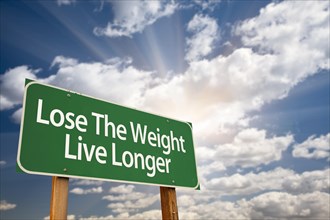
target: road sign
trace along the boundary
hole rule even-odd
[[[17,161],[19,167],[26,173],[56,176],[85,178],[151,184],[163,186],[198,188],[198,181],[191,124],[157,115],[125,107],[63,89],[35,82],[31,82],[26,85],[24,99],[22,120]]]

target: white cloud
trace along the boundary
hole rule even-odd
[[[247,213],[248,209],[245,207],[233,202],[228,202],[217,199],[217,200],[213,201],[209,201],[199,202],[197,204],[183,207],[179,211],[179,218],[182,219],[219,219],[220,216],[222,220],[223,219],[249,219]],[[180,204],[178,204],[181,208]]]
[[[0,95],[0,110],[3,110],[12,108],[14,105],[12,102],[2,95]]]
[[[179,219],[218,219],[220,215],[224,219],[281,219],[285,220],[298,219],[328,219],[330,215],[329,211],[330,197],[328,193],[320,192],[305,193],[296,195],[284,192],[269,192],[259,195],[248,200],[242,199],[234,202],[221,200],[219,195],[215,195],[206,199],[202,197],[197,198],[196,194],[205,194],[205,192],[195,191],[190,195],[183,195],[178,197],[179,215]],[[161,213],[159,209],[139,212],[138,214],[131,214],[124,211],[117,215],[101,216],[91,216],[87,218],[82,217],[81,220],[93,220],[120,219],[161,219]]]
[[[142,219],[146,219],[150,220],[155,219],[161,219],[161,211],[159,210],[147,210],[149,211],[145,211],[141,213],[138,213],[130,216],[129,215],[127,219],[133,219],[131,220]],[[117,217],[120,219],[120,216]]]
[[[120,186],[110,188],[109,192],[111,193],[120,194],[128,194],[132,193],[135,187],[134,185],[129,185],[123,184],[125,185],[118,185]]]
[[[180,219],[218,219],[220,215],[222,219],[287,219],[289,220],[295,218],[318,219],[327,219],[329,216],[329,193],[317,192],[295,195],[283,192],[268,192],[255,197],[249,200],[242,199],[235,202],[221,201],[218,194],[218,199],[201,200],[191,196],[185,195],[178,197],[179,215]],[[126,212],[124,212],[116,216],[111,215],[102,217],[93,216],[81,219],[94,219],[98,220],[113,219],[158,219],[162,216],[160,210],[150,210],[148,211],[131,215]]]
[[[177,203],[180,204],[180,207],[187,207],[192,206],[196,204],[196,201],[195,200],[190,197],[192,196],[186,195],[180,195],[182,196],[178,196],[177,199]]]
[[[229,177],[211,178],[207,184],[208,189],[219,191],[223,195],[250,195],[255,193],[259,193],[265,191],[270,191],[279,190],[288,192],[292,194],[309,193],[317,191],[321,191],[328,192],[330,189],[330,179],[329,181],[330,169],[305,172],[301,174],[297,174],[292,170],[280,168],[277,168],[274,170],[256,173],[251,172],[243,175],[239,174],[235,174]]]
[[[76,0],[57,0],[57,4],[58,6],[65,5],[70,5],[76,3]]]
[[[112,215],[104,216],[99,216],[93,215],[89,217],[83,217],[78,219],[83,220],[111,220],[116,218]]]
[[[248,46],[258,47],[261,52],[266,53],[274,53],[280,58],[277,62],[285,66],[283,70],[290,66],[292,74],[302,77],[308,72],[312,73],[318,68],[329,68],[329,27],[329,3],[325,1],[316,2],[312,1],[306,1],[301,4],[296,1],[286,1],[279,3],[272,3],[268,5],[260,11],[260,15],[254,18],[246,20],[239,24],[236,30],[236,34],[242,37],[243,43]]]
[[[76,216],[71,214],[72,215],[67,215],[67,220],[73,220],[77,219]],[[50,216],[47,216],[42,219],[44,220],[49,220],[50,218]]]
[[[99,186],[103,184],[103,183],[104,182],[95,180],[81,179],[72,179],[72,178],[69,180],[73,182],[72,185],[77,185],[88,186],[92,185]]]
[[[234,202],[222,201],[219,198],[202,201],[203,200],[195,200],[194,197],[190,196],[182,200],[181,196],[178,199],[178,206],[180,207],[179,216],[182,219],[218,219],[220,215],[224,219],[299,219],[303,218],[310,219],[328,219],[329,215],[329,205],[330,197],[328,193],[316,192],[294,195],[284,192],[267,192],[249,200],[243,199]],[[189,201],[189,205],[182,204],[182,202],[186,202]]]
[[[52,65],[58,67],[57,73],[46,78],[41,79],[37,79],[36,73],[40,71],[39,69],[31,69],[26,66],[21,66],[7,71],[0,76],[1,86],[1,93],[0,97],[1,105],[1,110],[9,109],[19,104],[22,104],[25,78],[29,78],[78,92],[126,105],[137,106],[140,102],[141,96],[150,84],[154,84],[158,81],[154,77],[152,72],[141,71],[131,66],[131,60],[127,58],[123,60],[115,59],[111,59],[104,63],[99,62],[89,63],[80,63],[76,60],[71,58],[66,58],[62,56],[58,56],[54,58]],[[20,122],[22,110],[20,109],[14,113],[13,118],[15,122]]]
[[[231,166],[239,166],[244,168],[249,167],[253,167],[264,164],[265,166],[271,162],[280,160],[282,157],[282,152],[284,152],[293,141],[293,136],[289,135],[278,137],[275,136],[270,138],[266,137],[266,130],[258,130],[254,128],[250,128],[241,131],[236,135],[232,143],[224,144],[217,146],[214,158],[222,162],[226,167]]]
[[[147,210],[149,211],[144,211],[136,214],[130,215],[130,214],[126,212],[119,214],[116,216],[111,215],[107,216],[92,216],[85,218],[80,218],[80,220],[103,220],[122,219],[128,220],[145,219],[151,220],[156,219],[161,219],[161,211],[159,210]]]
[[[330,173],[330,169],[326,169],[324,170],[308,171],[304,172],[301,174],[296,174],[288,176],[282,180],[282,189],[292,194],[307,193],[315,191],[330,192],[330,178],[329,180]]]
[[[25,78],[33,79],[37,78],[36,74],[40,71],[40,69],[36,69],[36,70],[31,69],[27,66],[19,66],[12,69],[7,70],[4,74],[0,75],[0,85],[1,89],[0,100],[0,110],[4,110],[13,108],[14,106],[22,103],[22,99],[24,91],[24,88]]]
[[[103,190],[101,186],[100,187],[96,187],[85,189],[77,187],[71,190],[70,189],[70,193],[76,194],[79,195],[94,194],[98,194],[103,192]]]
[[[189,61],[194,61],[199,60],[207,55],[211,53],[215,45],[215,41],[219,38],[218,26],[216,20],[206,15],[205,16],[201,14],[196,14],[193,18],[188,24],[187,28],[188,32],[193,33],[192,37],[187,39],[187,46],[188,46],[186,55],[185,59]]]
[[[241,175],[236,174],[229,177],[225,177],[217,182],[216,191],[204,189],[200,191],[185,190],[181,189],[177,192],[178,198],[179,214],[181,219],[216,219],[220,215],[227,219],[252,219],[256,218],[263,219],[277,218],[288,219],[305,217],[309,219],[318,218],[326,218],[329,214],[329,210],[323,207],[328,207],[329,203],[329,194],[318,191],[328,192],[329,188],[329,169],[321,171],[312,171],[299,174],[295,173],[291,170],[280,168],[271,171]],[[159,195],[148,194],[140,192],[134,192],[133,187],[127,187],[130,185],[121,185],[111,192],[119,195],[114,196],[109,195],[102,198],[112,202],[107,206],[119,214],[101,217],[95,216],[80,219],[134,219],[138,218],[145,219],[155,219],[160,218],[160,210],[139,211],[150,207],[155,201],[159,200]],[[246,195],[274,190],[278,191],[281,190],[286,192],[269,192],[256,196],[249,200],[243,199],[234,202],[222,201],[221,196],[228,195]],[[271,207],[276,210],[271,211]],[[136,212],[140,214],[131,214]]]
[[[143,31],[145,27],[151,25],[159,19],[166,16],[173,14],[177,6],[174,2],[150,1],[144,1],[116,1],[112,2],[113,6],[113,10],[115,17],[113,22],[108,24],[105,28],[97,27],[94,29],[94,33],[99,36],[118,37],[124,36],[131,37],[135,33]]]
[[[0,162],[0,167],[1,167],[7,164],[6,161],[2,160]]]
[[[144,198],[146,195],[145,193],[139,192],[134,192],[134,187],[131,187],[134,185],[127,185],[129,186],[123,185],[119,185],[121,186],[111,188],[109,192],[111,193],[118,194],[116,195],[110,195],[112,194],[103,197],[102,199],[110,201],[123,201],[136,200]]]
[[[5,211],[10,210],[16,208],[16,204],[13,204],[9,203],[5,200],[1,200],[0,203],[0,209],[1,211]]]
[[[102,63],[98,62],[90,63],[80,63],[76,65],[75,64],[67,66],[70,62],[65,62],[65,67],[60,67],[57,73],[45,79],[46,82],[83,93],[115,102],[119,102],[122,104],[129,104],[134,106],[138,103],[140,96],[152,81],[152,73],[150,72],[141,71],[129,65],[119,68],[118,65],[125,65],[119,60],[116,64],[114,61],[110,63]]]
[[[277,55],[273,54],[258,54],[247,48],[242,48],[236,50],[227,57],[219,56],[211,60],[205,60],[193,62],[184,74],[175,76],[167,82],[146,90],[143,99],[144,107],[154,112],[158,112],[165,115],[173,115],[184,120],[193,121],[199,141],[205,141],[211,144],[218,141],[221,134],[228,133],[233,127],[237,128],[246,126],[246,114],[253,110],[258,110],[266,103],[285,97],[292,88],[299,82],[306,78],[308,75],[315,74],[317,69],[298,64],[294,61],[281,56],[281,60],[286,60],[288,64],[284,65]],[[317,59],[309,58],[307,63],[312,62],[316,65],[321,60]],[[296,71],[292,71],[293,66]],[[297,59],[300,59],[299,54]]]
[[[223,163],[222,161],[216,160],[206,165],[204,165],[200,166],[199,171],[199,173],[201,176],[205,176],[211,174],[215,172],[218,172],[226,170],[226,168]],[[211,158],[213,154],[211,154],[210,153],[209,158]]]
[[[250,217],[254,219],[276,219],[281,218],[286,219],[290,219],[294,218],[298,219],[302,218],[309,219],[328,219],[330,214],[329,211],[329,201],[330,197],[328,193],[315,192],[306,194],[292,195],[287,193],[279,192],[269,192],[252,199],[248,203],[251,209],[250,213]]]
[[[11,117],[13,121],[14,122],[18,124],[21,122],[22,112],[23,112],[23,108],[20,108],[14,112]]]
[[[51,67],[53,67],[57,65],[61,68],[73,66],[78,64],[78,60],[75,59],[62,56],[56,56],[53,61],[51,65]]]
[[[299,157],[311,159],[315,159],[328,158],[329,160],[330,152],[330,133],[326,134],[328,135],[322,135],[319,137],[315,137],[315,135],[311,136],[306,140],[302,143],[294,145],[293,148],[294,148],[292,153],[293,157]]]
[[[114,202],[110,203],[107,207],[111,209],[113,212],[118,213],[123,213],[128,212],[126,213],[132,212],[136,212],[137,210],[146,208],[150,206],[160,199],[159,195],[157,195],[145,194],[144,197],[136,200],[128,200],[120,202]]]
[[[154,204],[154,203],[160,199],[159,194],[147,193],[143,192],[135,191],[135,185],[129,185],[123,184],[109,189],[110,195],[103,196],[102,200],[106,200],[110,201],[107,207],[111,209],[115,213],[122,213],[118,215],[121,215],[126,212],[128,216],[120,216],[123,218],[128,218],[130,213],[133,213],[139,210],[147,208]],[[117,219],[121,217],[116,216]]]
[[[121,201],[134,200],[141,199],[145,197],[145,194],[140,192],[133,192],[129,193],[126,193],[118,195],[108,195],[103,197],[102,199],[104,199],[110,201]]]
[[[211,0],[194,0],[194,3],[200,6],[202,6],[200,7],[204,10],[208,9],[206,10],[210,10],[213,11],[216,5],[220,3],[222,1],[220,0],[215,0],[217,1]]]

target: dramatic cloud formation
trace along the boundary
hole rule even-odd
[[[165,81],[155,78],[152,73],[139,70],[129,64],[109,63],[81,63],[75,59],[59,56],[54,59],[53,65],[58,64],[57,73],[45,79],[38,79],[41,81],[123,104],[146,109],[158,113],[191,121],[196,124],[197,133],[206,140],[213,140],[218,133],[228,132],[234,126],[247,126],[246,113],[260,108],[263,104],[286,96],[292,87],[310,75],[315,74],[319,68],[328,68],[326,64],[329,51],[328,47],[321,46],[315,47],[313,37],[304,32],[317,32],[320,39],[326,39],[328,35],[323,31],[328,25],[324,10],[328,4],[319,3],[320,7],[311,7],[310,11],[313,16],[318,17],[319,25],[313,25],[313,22],[308,22],[306,26],[295,19],[290,19],[297,11],[287,10],[282,16],[285,22],[270,24],[263,24],[254,35],[250,33],[254,27],[259,27],[259,23],[263,21],[266,16],[273,18],[272,10],[285,7],[291,7],[290,3],[285,2],[280,4],[273,4],[262,11],[260,16],[243,22],[236,26],[235,30],[242,38],[244,44],[259,48],[264,47],[262,41],[255,40],[260,36],[264,36],[268,26],[274,29],[279,28],[278,32],[273,29],[272,33],[277,33],[278,38],[276,42],[283,38],[287,39],[287,32],[280,31],[291,26],[301,31],[290,32],[289,39],[304,39],[303,46],[299,46],[299,54],[295,45],[282,48],[276,46],[276,51],[257,53],[249,48],[239,48],[226,57],[221,55],[211,60],[204,60],[192,62],[186,72],[180,75],[174,75]],[[28,69],[25,65],[7,71],[1,78],[3,109],[8,109],[21,102],[23,91],[22,86],[24,77],[37,78],[36,73],[41,70]],[[307,19],[309,15],[301,13],[302,20]],[[13,85],[18,88],[13,90]],[[311,54],[311,46],[314,52]],[[175,101],[172,97],[176,97]]]
[[[24,78],[29,78],[121,104],[192,122],[194,126],[196,152],[202,192],[178,190],[179,216],[184,219],[215,219],[220,217],[224,219],[284,219],[301,218],[312,219],[329,217],[329,169],[311,171],[298,173],[290,169],[279,167],[272,168],[259,172],[260,167],[273,165],[283,158],[283,153],[292,151],[292,157],[312,159],[329,159],[329,134],[318,136],[311,136],[302,143],[295,143],[294,134],[274,135],[265,130],[251,127],[251,112],[256,113],[267,103],[286,97],[296,85],[321,70],[329,70],[329,3],[325,1],[285,1],[278,3],[272,3],[261,10],[259,16],[236,23],[233,28],[233,34],[240,39],[239,46],[227,55],[218,55],[209,60],[205,58],[213,52],[214,44],[219,38],[219,30],[216,20],[206,15],[197,14],[187,24],[187,31],[192,35],[186,38],[187,49],[185,58],[188,63],[187,69],[181,73],[169,74],[162,78],[152,71],[146,71],[133,66],[131,58],[122,59],[114,58],[105,62],[82,62],[73,58],[61,56],[55,57],[51,65],[52,75],[42,78],[37,75],[41,70],[26,66],[19,66],[8,70],[0,76],[1,86],[1,110],[14,109],[22,104]],[[160,210],[153,210],[153,205],[160,200],[158,194],[140,191],[132,185],[120,185],[112,188],[106,193],[97,181],[73,181],[73,185],[82,186],[97,186],[87,189],[76,187],[69,192],[80,195],[92,193],[102,193],[102,199],[107,201],[113,215],[103,216],[91,216],[83,219],[149,219],[160,218]],[[115,19],[104,28],[99,27],[94,30],[95,34],[116,37],[124,36],[131,37],[162,17],[173,14],[177,8],[177,4],[154,1],[146,1],[126,2],[113,2]],[[17,109],[12,116],[19,122],[22,109]],[[224,196],[241,196],[238,200],[225,201]],[[233,169],[242,169],[244,173],[231,173]],[[1,201],[1,208],[10,205],[5,201]],[[249,195],[249,199],[241,198]]]
[[[114,21],[112,23],[108,23],[107,27],[104,28],[98,27],[94,29],[94,33],[99,36],[104,35],[110,37],[119,37],[123,36],[132,37],[133,33],[142,32],[144,28],[154,23],[160,18],[173,14],[176,8],[176,4],[172,2],[152,1],[144,1],[117,1],[113,2],[113,11],[115,15]]]

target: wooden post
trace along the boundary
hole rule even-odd
[[[176,193],[175,188],[165,187],[160,187],[161,204],[162,214],[162,219],[165,220],[178,220],[178,211],[176,197]]]
[[[68,196],[68,188],[69,178],[63,177],[52,177],[52,189],[50,207],[50,220],[63,220],[67,219]]]

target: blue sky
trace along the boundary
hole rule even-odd
[[[51,177],[15,173],[16,160],[24,85],[24,79],[29,78],[113,102],[193,123],[195,147],[201,191],[176,189],[180,219],[244,219],[285,218],[329,219],[330,198],[329,143],[330,136],[329,119],[330,82],[329,65],[329,1],[163,1],[90,1],[58,0],[54,1],[1,1],[0,112],[1,174],[0,203],[1,219],[43,219],[48,217],[51,185]],[[158,187],[120,183],[70,179],[68,217],[72,219],[157,219],[161,217]]]

